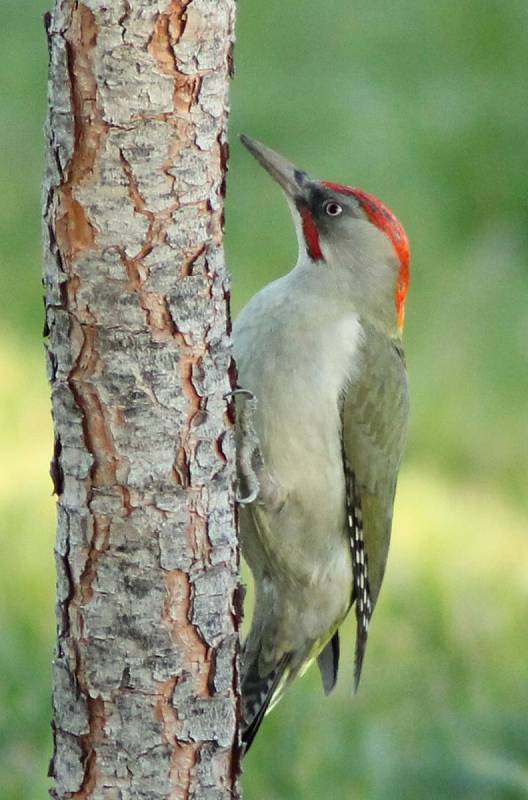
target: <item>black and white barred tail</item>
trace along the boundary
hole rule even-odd
[[[285,654],[277,665],[267,675],[263,676],[259,672],[258,656],[248,665],[244,665],[243,670],[241,690],[242,696],[242,750],[244,754],[248,751],[268,709],[277,701],[288,678],[288,669],[291,659],[291,654]]]

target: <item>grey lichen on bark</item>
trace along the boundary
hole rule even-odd
[[[235,518],[233,422],[224,396],[231,388],[229,288],[222,247],[223,201],[227,155],[226,132],[235,0],[58,0],[47,20],[50,60],[44,222],[46,328],[55,438],[52,473],[59,502],[56,546],[58,634],[54,671],[54,753],[51,764],[54,798],[141,799],[238,797],[237,737],[238,557]]]

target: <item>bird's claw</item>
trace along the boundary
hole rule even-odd
[[[239,395],[245,395],[250,401],[255,400],[255,395],[249,390],[245,389],[241,387],[238,387],[228,392],[223,395],[223,399],[226,400],[234,396]]]
[[[253,489],[253,491],[247,496],[243,497],[237,492],[235,496],[236,502],[240,505],[244,506],[250,504],[256,500],[259,494],[259,487]]]

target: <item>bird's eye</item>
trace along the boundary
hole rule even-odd
[[[324,210],[327,215],[333,217],[337,217],[342,213],[343,209],[341,205],[335,201],[329,200],[324,205]]]

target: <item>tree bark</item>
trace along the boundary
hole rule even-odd
[[[44,210],[46,330],[55,437],[52,475],[59,500],[56,547],[58,639],[54,668],[54,753],[50,767],[53,798],[141,799],[238,797],[237,733],[238,557],[235,520],[233,423],[224,396],[232,384],[228,280],[222,248],[223,204],[226,163],[227,88],[233,40],[234,0],[57,0],[47,23],[50,57],[49,104]]]

